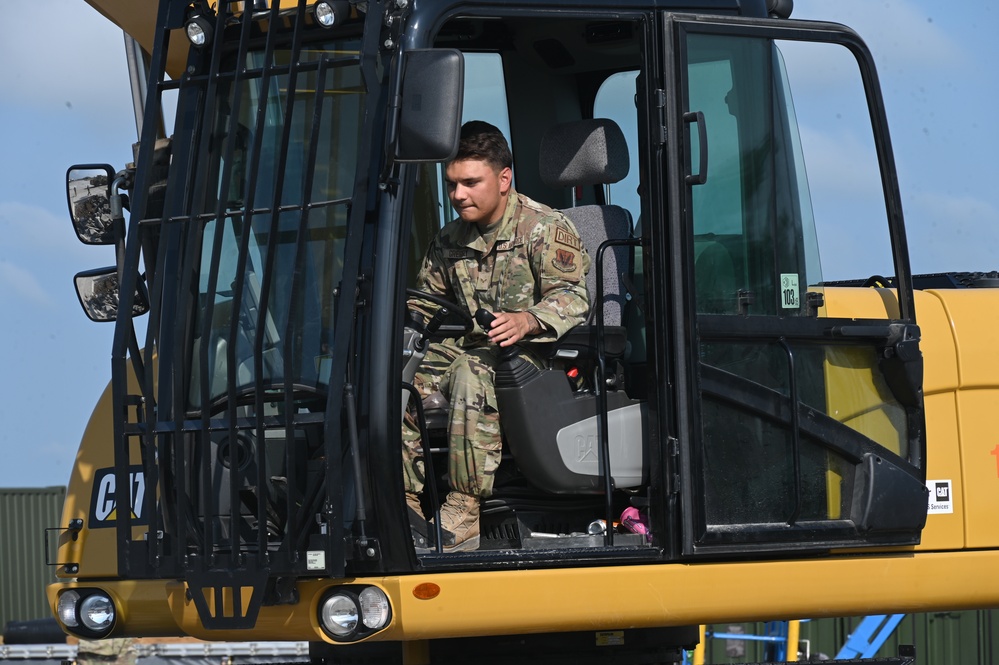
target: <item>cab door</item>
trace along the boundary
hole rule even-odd
[[[661,26],[664,39],[663,116],[666,140],[662,182],[670,222],[653,232],[653,242],[669,260],[674,289],[662,306],[672,312],[671,358],[676,377],[672,406],[676,419],[684,555],[912,544],[918,542],[926,514],[921,358],[898,191],[886,124],[871,56],[857,35],[840,26],[790,21],[753,20],[664,14]]]

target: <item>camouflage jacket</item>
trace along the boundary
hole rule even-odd
[[[506,209],[491,243],[484,237],[477,225],[458,219],[446,225],[431,243],[419,274],[418,288],[452,300],[471,314],[481,307],[493,312],[529,311],[542,323],[544,330],[525,341],[552,342],[586,318],[589,306],[584,277],[590,266],[590,259],[572,222],[562,214],[511,189]],[[476,329],[459,342],[464,347],[479,346],[487,340],[483,331],[476,325]]]

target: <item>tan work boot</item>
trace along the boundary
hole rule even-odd
[[[424,516],[420,495],[414,492],[407,491],[405,494],[407,505],[410,511],[421,518],[425,517]]]
[[[428,524],[423,512],[420,497],[417,493],[406,491],[406,497],[407,511],[411,527],[411,531],[414,543],[417,548],[429,548],[430,545],[428,537]]]
[[[452,491],[448,495],[440,511],[443,534],[443,552],[456,552],[477,550],[480,542],[479,518],[480,508],[479,497]]]

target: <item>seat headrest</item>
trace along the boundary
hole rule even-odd
[[[598,118],[561,123],[548,129],[541,141],[539,162],[541,178],[548,187],[558,188],[617,183],[626,177],[630,168],[628,148],[622,131],[612,119]]]

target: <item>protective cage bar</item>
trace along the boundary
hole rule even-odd
[[[166,54],[172,30],[187,12],[188,1],[164,0],[161,4],[145,116],[158,115],[164,91],[178,90],[180,99],[163,209],[153,200],[155,125],[144,126],[126,249],[126,282],[134,283],[143,253],[151,308],[143,354],[130,354],[136,370],[158,364],[158,384],[150,372],[139,373],[141,395],[129,394],[126,386],[127,350],[136,348],[129,295],[124,296],[115,337],[114,372],[117,487],[125,487],[136,442],[147,485],[142,514],[151,517],[148,533],[132,539],[133,517],[121,510],[118,521],[119,569],[126,578],[185,576],[206,628],[250,627],[262,602],[289,602],[294,591],[271,582],[278,576],[313,574],[342,575],[348,550],[344,544],[340,418],[348,342],[353,324],[354,292],[365,208],[352,209],[350,197],[311,201],[327,72],[363,65],[361,52],[323,52],[314,59],[303,59],[309,2],[300,0],[292,13],[276,4],[263,12],[240,12],[243,3],[219,3],[214,40],[201,51],[192,48],[189,72],[176,81],[166,79]],[[233,304],[243,302],[252,288],[260,288],[255,310],[259,321],[266,319],[268,300],[294,302],[305,278],[299,269],[279,288],[271,279],[276,270],[274,245],[292,217],[296,222],[293,265],[299,265],[312,212],[340,208],[348,220],[342,281],[351,298],[334,297],[332,308],[340,331],[326,391],[287,380],[270,381],[264,371],[263,331],[253,337],[251,381],[238,381],[235,343],[225,345],[225,392],[214,398],[207,377],[211,376],[208,344],[192,347],[192,339],[209,340],[217,306],[213,294],[230,289]],[[302,176],[306,190],[298,203],[284,202],[292,117],[298,104],[311,105],[312,124]],[[263,91],[278,89],[287,96],[281,109],[264,93],[246,103],[254,140],[238,155],[234,138],[243,100],[238,87],[249,80]],[[248,284],[246,271],[253,221],[268,228],[261,284]],[[263,125],[275,115],[287,119],[273,156],[262,149]],[[279,331],[278,362],[286,362],[294,350],[293,316],[289,314]],[[284,475],[277,479],[267,472],[270,441],[283,441]],[[275,172],[270,205],[254,206],[265,167]],[[365,201],[367,156],[361,151],[353,194]],[[236,256],[222,255],[220,238],[229,224],[239,241]],[[243,192],[230,191],[233,169],[245,165],[247,179]],[[237,264],[232,284],[219,284],[220,265],[227,260]],[[324,550],[324,569],[310,569],[305,550]],[[264,42],[258,66],[247,66],[247,54],[254,43]],[[227,340],[236,339],[240,318],[230,316]],[[378,38],[380,18],[373,13],[364,19]],[[361,93],[376,82],[369,72],[361,78]],[[295,87],[307,75],[317,82],[313,89]],[[378,42],[368,38],[361,48],[376,51]],[[213,248],[202,257],[201,247],[208,240]],[[208,296],[199,302],[199,276],[201,284]]]

